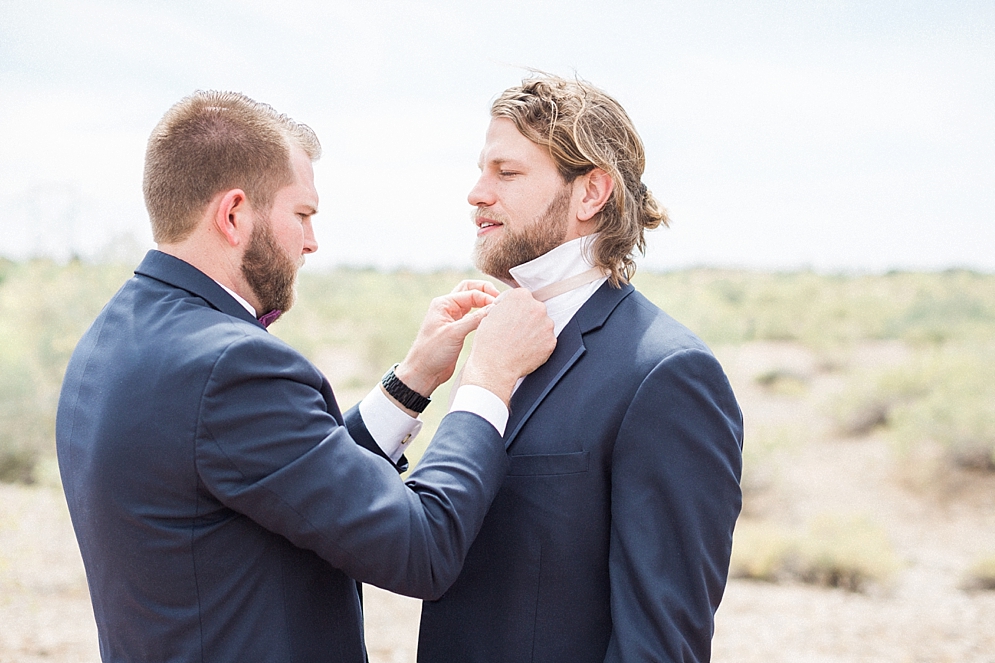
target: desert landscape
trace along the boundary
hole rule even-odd
[[[745,414],[744,509],[735,537],[732,576],[717,617],[712,659],[721,662],[995,662],[995,396],[989,381],[995,370],[995,276],[965,272],[839,276],[692,270],[636,276],[637,287],[704,337],[724,365]],[[99,661],[85,578],[52,456],[51,425],[61,372],[77,337],[130,270],[121,266],[4,262],[0,275],[0,357],[5,382],[0,391],[0,587],[0,663]],[[410,274],[356,270],[303,275],[299,307],[273,330],[313,359],[329,375],[341,403],[353,404],[406,349],[430,296],[449,290],[463,274]],[[367,637],[371,663],[415,661],[419,601],[366,588]],[[424,445],[442,414],[432,405],[419,444]]]

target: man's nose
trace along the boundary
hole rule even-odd
[[[304,225],[304,236],[303,253],[308,254],[316,252],[318,248],[318,244],[315,237],[312,225],[309,222]]]
[[[493,189],[486,180],[485,176],[481,175],[474,187],[470,191],[467,198],[470,205],[476,207],[487,206],[494,205],[495,199]]]

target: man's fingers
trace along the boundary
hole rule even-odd
[[[493,303],[497,294],[494,295],[475,289],[466,290],[452,293],[445,298],[457,306],[462,316],[467,314],[471,310],[487,306]]]
[[[452,293],[461,292],[471,290],[480,291],[497,298],[499,292],[495,286],[490,281],[469,279],[464,280],[457,284]]]
[[[465,336],[476,329],[492,308],[492,304],[487,306],[474,310],[457,321],[451,323],[451,329],[457,330],[460,335],[465,338]]]
[[[536,303],[530,291],[523,288],[511,288],[500,293],[494,300],[497,303],[508,300],[519,306],[529,306]]]
[[[516,379],[530,373],[547,360],[556,345],[553,322],[548,316],[545,305],[537,300],[527,291],[520,287],[504,292],[498,297],[485,318],[480,322],[464,375],[467,384],[476,384],[489,389],[508,403]]]

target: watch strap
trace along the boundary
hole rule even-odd
[[[381,383],[386,392],[404,407],[415,412],[419,413],[423,412],[432,399],[422,395],[413,390],[401,381],[394,373],[399,364],[395,364],[383,377]]]

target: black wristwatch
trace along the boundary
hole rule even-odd
[[[381,383],[387,393],[399,402],[404,407],[415,412],[419,413],[423,412],[432,399],[416,392],[402,382],[394,373],[399,364],[394,364],[388,372],[383,377]]]

